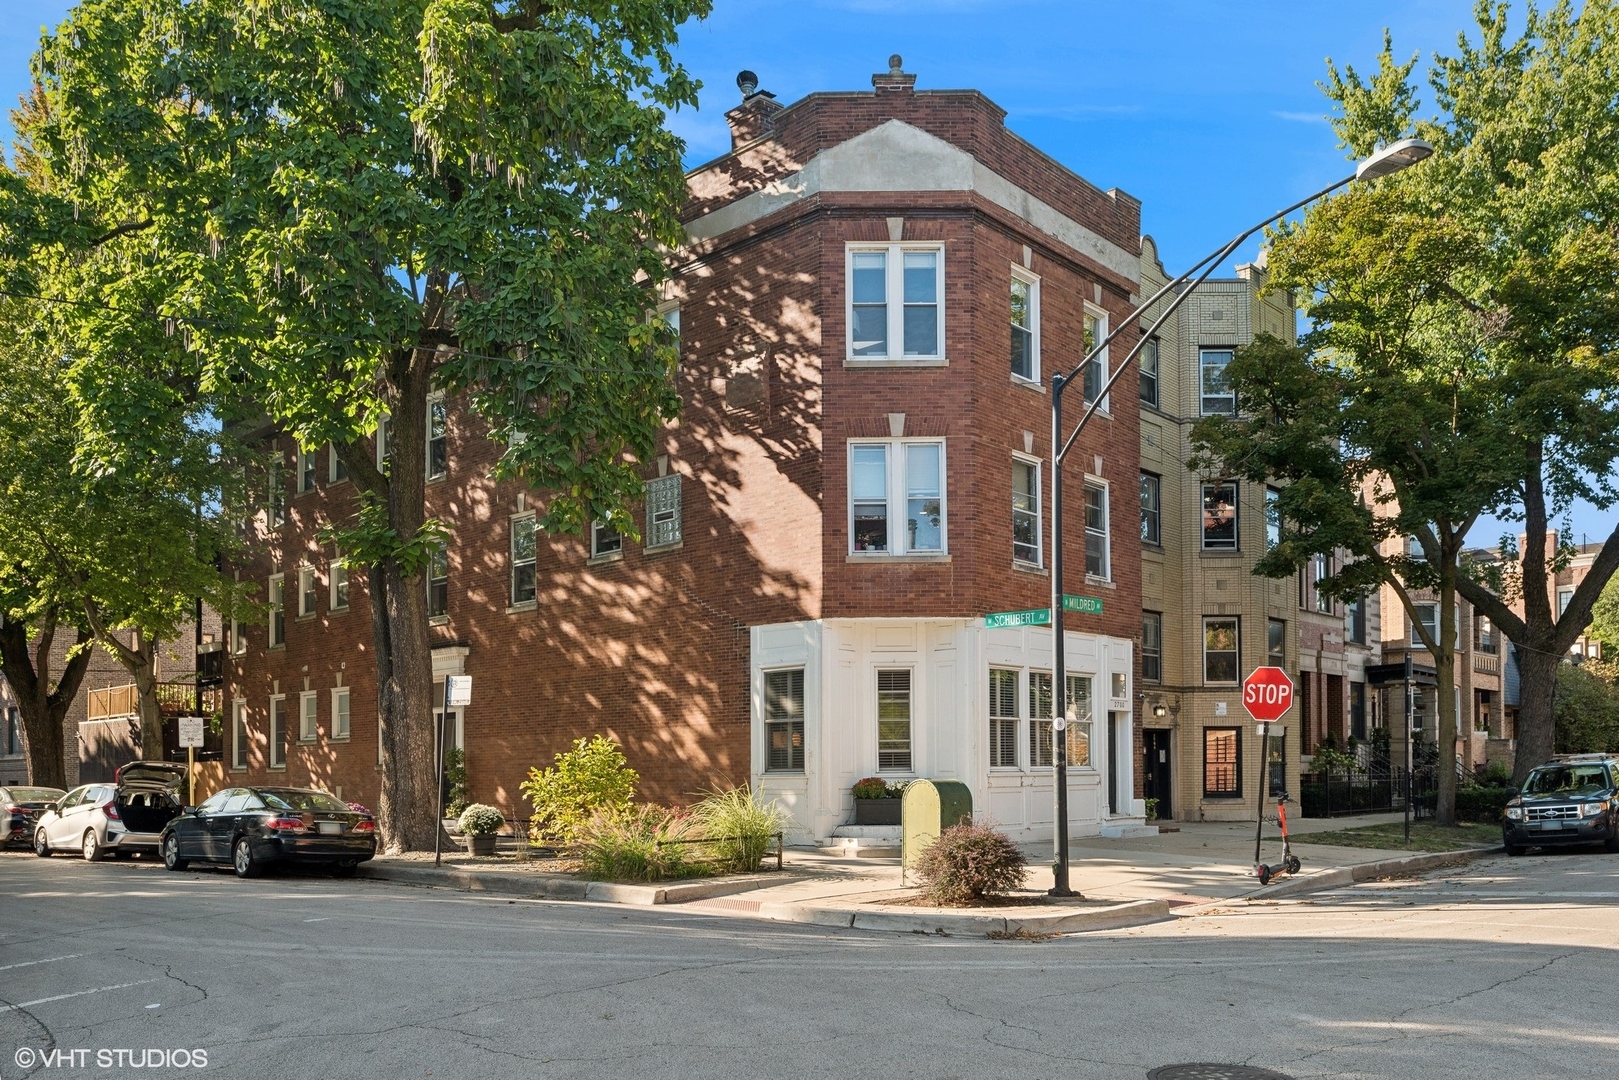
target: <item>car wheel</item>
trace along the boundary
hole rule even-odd
[[[263,863],[254,856],[249,840],[245,837],[240,837],[236,842],[233,848],[233,867],[236,874],[239,878],[250,878],[259,876],[263,870]]]
[[[177,836],[172,834],[164,838],[162,850],[164,864],[169,871],[184,871],[188,866],[190,862],[180,857]]]
[[[42,827],[36,831],[34,842],[34,851],[36,855],[43,858],[51,856],[52,852],[46,832]]]
[[[333,877],[345,879],[355,877],[358,869],[358,863],[346,860],[334,864],[329,868]]]
[[[87,829],[81,841],[81,849],[83,857],[87,862],[99,862],[104,858],[106,853],[97,836],[94,829]]]

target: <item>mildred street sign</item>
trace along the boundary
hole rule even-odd
[[[1255,720],[1267,722],[1278,720],[1292,704],[1294,695],[1294,686],[1288,674],[1280,668],[1268,666],[1255,669],[1243,682],[1243,702],[1246,709]]]

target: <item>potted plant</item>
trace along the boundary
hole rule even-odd
[[[880,826],[897,825],[901,824],[901,813],[903,785],[890,783],[881,778],[869,777],[856,782],[852,788],[855,809],[854,824]]]
[[[495,853],[496,835],[505,825],[505,819],[499,810],[485,804],[471,804],[463,811],[458,821],[461,834],[466,837],[469,852],[473,855],[491,855]]]

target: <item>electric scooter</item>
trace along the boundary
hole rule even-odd
[[[1256,834],[1256,874],[1262,886],[1268,885],[1273,877],[1282,874],[1297,874],[1301,867],[1301,860],[1291,852],[1288,834],[1285,811],[1286,793],[1281,791],[1277,795],[1277,822],[1280,828],[1283,847],[1283,858],[1279,864],[1267,865],[1259,859],[1260,840]],[[1261,830],[1264,822],[1260,823]]]

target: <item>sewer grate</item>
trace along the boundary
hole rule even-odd
[[[1210,1063],[1190,1063],[1163,1066],[1148,1072],[1148,1080],[1294,1080],[1285,1074],[1266,1069],[1241,1065]]]

